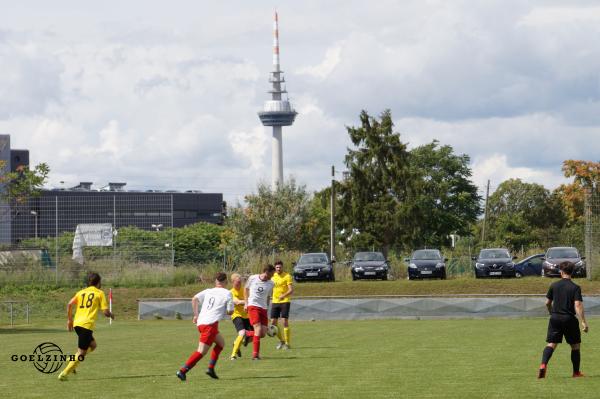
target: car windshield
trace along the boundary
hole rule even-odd
[[[360,253],[356,253],[354,257],[354,261],[384,261],[385,259],[382,253],[378,252],[358,252]]]
[[[327,258],[325,255],[317,254],[305,254],[307,255],[302,255],[298,263],[299,264],[322,263],[327,263]]]
[[[417,260],[437,260],[441,259],[440,251],[436,250],[418,250],[413,253],[412,258],[412,259]]]
[[[574,248],[557,248],[553,249],[549,249],[547,254],[547,258],[553,259],[560,258],[579,258],[579,256],[578,251]]]
[[[489,250],[482,250],[480,253],[479,258],[482,259],[491,259],[506,258],[510,258],[510,254],[509,254],[508,250],[502,249],[493,249]]]

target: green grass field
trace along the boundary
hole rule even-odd
[[[64,383],[57,380],[57,373],[48,375],[38,372],[31,363],[10,361],[11,354],[30,354],[38,344],[48,341],[55,343],[71,354],[76,344],[76,335],[65,331],[62,320],[13,328],[0,328],[0,390],[2,397],[19,398],[210,398],[473,398],[551,398],[566,395],[577,398],[597,398],[600,391],[600,337],[595,330],[595,320],[591,319],[591,333],[583,336],[582,369],[588,377],[572,380],[568,345],[561,345],[551,360],[547,380],[538,381],[535,377],[544,344],[546,319],[534,319],[337,321],[293,322],[292,351],[275,351],[275,339],[265,338],[262,342],[263,361],[253,363],[248,356],[250,348],[242,348],[244,356],[239,360],[230,362],[229,357],[234,330],[230,322],[222,320],[221,329],[228,343],[216,368],[221,380],[212,380],[203,373],[208,359],[203,359],[188,375],[188,382],[182,383],[174,376],[175,372],[197,345],[197,331],[190,321],[117,321],[110,327],[105,319],[99,320],[95,335],[100,347],[78,367],[78,374]]]

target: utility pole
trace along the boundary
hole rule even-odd
[[[484,216],[482,232],[482,243],[485,243],[486,237],[486,227],[488,212],[488,204],[490,185],[490,180],[488,180],[487,183],[486,195],[484,212]]]
[[[330,208],[331,209],[330,228],[330,260],[333,261],[335,260],[335,168],[332,164],[331,171],[332,178],[331,185]]]

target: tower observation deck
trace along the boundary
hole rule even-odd
[[[297,113],[293,108],[289,100],[283,96],[287,94],[283,72],[280,68],[279,51],[278,20],[278,16],[275,12],[274,19],[273,67],[273,71],[270,74],[269,82],[272,84],[271,92],[271,100],[265,101],[263,108],[258,114],[261,121],[264,126],[271,126],[273,131],[272,144],[272,189],[275,190],[277,186],[283,184],[283,165],[282,142],[282,126],[289,126],[293,124]]]

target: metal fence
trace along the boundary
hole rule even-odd
[[[584,205],[585,229],[585,250],[588,279],[594,278],[598,278],[600,267],[600,186],[596,185],[586,190]]]
[[[172,266],[174,262],[173,231],[173,197],[166,195],[149,195],[143,196],[115,195],[102,197],[64,196],[34,198],[19,204],[0,204],[0,282],[5,281],[21,282],[34,281],[62,282],[80,280],[86,270],[93,268],[107,275],[121,272],[126,265],[139,264],[154,266]],[[106,235],[101,246],[80,233],[84,227],[104,226],[97,233]],[[83,242],[81,257],[74,260],[73,249],[78,236]]]

